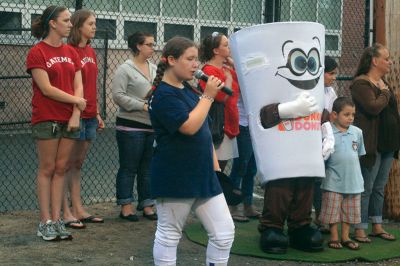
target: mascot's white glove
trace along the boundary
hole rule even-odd
[[[318,105],[316,99],[311,95],[307,92],[303,92],[293,101],[279,104],[278,107],[279,115],[281,119],[288,119],[292,118],[305,117],[317,111],[318,111]]]
[[[325,161],[329,159],[330,155],[334,152],[335,139],[333,133],[332,127],[330,123],[331,122],[326,122],[321,126],[322,138],[323,139],[322,146],[322,154]]]

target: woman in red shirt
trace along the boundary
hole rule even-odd
[[[233,68],[233,62],[230,57],[230,51],[228,38],[224,35],[215,31],[213,34],[208,36],[204,39],[200,48],[200,60],[205,64],[202,69],[205,74],[215,76],[225,83],[225,87],[231,88],[233,92],[232,97],[221,91],[218,93],[215,99],[218,102],[224,103],[224,133],[225,135],[221,144],[216,146],[217,155],[222,172],[223,171],[228,160],[233,158],[238,157],[238,150],[236,141],[236,137],[239,133],[239,113],[237,105],[239,94],[240,92],[236,73]],[[200,81],[200,86],[204,89],[205,85],[205,81]]]
[[[96,27],[96,19],[94,13],[86,9],[82,9],[75,12],[71,17],[72,28],[68,40],[68,45],[72,47],[78,54],[80,59],[84,94],[84,97],[87,101],[86,109],[81,113],[81,126],[80,137],[75,141],[73,149],[68,165],[68,169],[66,173],[67,183],[66,193],[64,197],[63,210],[64,220],[67,227],[78,229],[86,228],[83,223],[104,223],[103,219],[92,215],[87,212],[82,205],[80,183],[81,169],[91,142],[96,138],[96,130],[104,128],[104,123],[101,117],[97,104],[97,87],[96,87],[98,71],[96,56],[94,49],[90,45],[90,40],[95,37]],[[69,191],[72,207],[72,212],[69,206],[68,193]]]
[[[225,83],[225,87],[231,88],[233,92],[232,97],[221,91],[220,90],[215,98],[216,102],[224,103],[224,136],[221,144],[217,143],[213,138],[214,145],[221,170],[223,171],[229,159],[235,158],[239,156],[236,136],[239,136],[239,112],[237,104],[239,99],[240,91],[237,76],[234,70],[233,62],[230,56],[229,40],[226,36],[218,32],[214,32],[203,40],[200,49],[200,60],[205,64],[202,69],[204,73],[210,76],[212,75],[218,78]],[[239,222],[249,222],[248,218],[242,214],[237,206],[229,206],[233,220]],[[205,85],[205,81],[200,81],[200,86],[204,89]]]
[[[39,164],[37,176],[37,189],[40,212],[40,221],[37,234],[45,240],[72,239],[71,233],[66,230],[64,224],[60,218],[61,206],[64,193],[65,173],[67,162],[72,150],[74,139],[79,136],[80,113],[86,108],[86,101],[83,97],[80,59],[75,50],[64,44],[62,39],[69,35],[72,25],[70,21],[71,14],[65,7],[55,6],[50,6],[32,23],[32,35],[43,40],[30,49],[27,58],[27,70],[32,76],[33,87],[32,110],[32,135],[36,141]]]

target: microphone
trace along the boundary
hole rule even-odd
[[[196,70],[194,74],[195,78],[199,79],[207,83],[209,76],[205,74],[202,70]],[[230,96],[234,95],[233,94],[233,91],[229,88],[224,86],[220,89],[224,92]]]

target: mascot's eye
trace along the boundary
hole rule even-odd
[[[318,72],[320,67],[319,62],[319,55],[318,51],[314,50],[311,50],[308,57],[307,67],[309,72],[313,75],[317,74]]]
[[[306,71],[307,67],[307,59],[305,55],[300,51],[294,51],[291,55],[290,63],[291,65],[292,70],[297,74],[301,75],[302,74]]]

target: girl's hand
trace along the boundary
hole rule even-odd
[[[382,90],[386,90],[384,89],[388,90],[389,89],[387,85],[384,83],[382,79],[380,79],[377,84],[381,91]]]
[[[70,118],[68,122],[67,130],[68,132],[72,131],[76,131],[80,129],[80,117],[79,115],[75,115],[73,114]]]
[[[233,59],[229,56],[228,56],[225,61],[224,64],[226,64],[228,66],[232,68],[234,68],[234,63]]]
[[[148,104],[146,103],[144,103],[143,108],[144,111],[148,112]]]
[[[232,76],[230,69],[226,67],[223,67],[222,69],[224,72],[225,78],[226,76],[225,82],[228,83],[232,82],[233,79]]]
[[[79,97],[77,97],[77,100],[76,105],[80,111],[83,111],[86,107],[86,103],[87,103],[86,99]]]
[[[204,90],[204,94],[209,96],[213,98],[215,98],[215,97],[220,89],[224,86],[224,82],[223,82],[219,79],[216,77],[211,75],[209,77]]]
[[[104,122],[99,113],[97,113],[96,118],[98,122],[98,126],[97,130],[101,131],[102,130],[106,127],[105,126]]]

